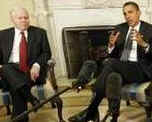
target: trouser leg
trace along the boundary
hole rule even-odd
[[[2,73],[2,77],[8,85],[10,90],[14,91],[14,92],[18,89],[27,84],[30,82],[30,77],[26,74],[28,73],[21,72],[19,69],[19,65],[17,64],[5,64],[4,66],[3,64]]]
[[[97,79],[94,85],[93,90],[93,94],[94,94],[91,101],[90,105],[88,107],[88,111],[86,119],[89,120],[91,120],[93,116],[92,113],[96,113],[98,111],[98,107],[100,103],[105,96],[105,82],[108,75],[112,72],[114,71],[110,68],[112,67],[106,66],[105,66],[102,72]]]
[[[31,89],[28,85],[24,85],[24,86],[17,90],[17,92],[21,95],[19,96],[23,96],[21,97],[26,100],[26,101],[31,103],[34,107],[35,105],[40,103],[38,99],[31,93]]]
[[[19,69],[19,68],[18,64],[5,64],[7,65],[3,65],[2,73],[3,77],[7,83],[9,87],[9,89],[12,93],[16,93],[16,92],[20,93],[20,96],[27,101],[31,102],[34,106],[37,102],[38,104],[38,100],[36,100],[36,99],[31,93],[31,82],[32,82],[28,73],[21,72]]]
[[[95,94],[89,106],[88,107],[87,120],[91,119],[92,115],[92,113],[95,113],[95,110],[96,112],[101,101],[105,96],[105,91],[107,79],[109,75],[113,72],[120,73],[121,77],[123,78],[122,83],[123,84],[125,84],[133,81],[136,82],[141,82],[145,80],[145,75],[142,71],[139,64],[138,63],[126,62],[122,62],[118,60],[112,60],[112,63],[110,60],[110,64],[108,61],[108,64],[105,65],[102,72],[97,79],[94,85],[94,94]],[[118,86],[116,85],[113,85],[117,87],[115,88],[116,90]],[[138,77],[133,77],[136,75]],[[121,89],[120,91],[118,90],[121,94]],[[120,100],[117,101],[119,101],[118,103],[120,103]],[[121,86],[121,85],[119,86],[120,88]],[[117,105],[121,106],[119,104]],[[115,102],[115,99],[114,100]],[[119,107],[118,108],[119,110]]]
[[[27,110],[27,106],[26,108],[27,101],[28,101],[32,103],[32,105],[35,105],[39,103],[39,102],[31,93],[30,78],[28,74],[20,71],[18,65],[16,64],[5,64],[7,65],[3,65],[2,74],[2,76],[7,83],[9,87],[9,91],[10,91],[12,95],[13,107],[14,112],[15,116],[19,114],[20,113],[25,112],[23,111]],[[19,107],[21,108],[18,108]]]
[[[25,100],[20,96],[18,92],[10,94],[12,95],[12,99],[13,111],[13,117],[15,117],[23,112],[27,110],[27,104],[26,100]],[[21,119],[21,120],[16,121],[18,122],[28,122],[28,118],[29,120],[28,115],[26,115],[22,118]]]

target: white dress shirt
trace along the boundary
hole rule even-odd
[[[21,35],[22,37],[21,32],[19,29],[15,28],[15,34],[13,44],[13,48],[9,59],[9,63],[19,63],[19,54],[20,50],[19,52],[19,47],[21,40]],[[28,41],[27,36],[28,38],[28,32],[26,31],[24,31],[25,36],[27,43]],[[33,65],[38,67],[40,70],[40,65],[39,64],[35,62]]]
[[[136,40],[132,40],[133,42],[132,41],[132,46],[129,57],[128,58],[129,61],[136,62],[138,61],[137,56],[137,41]],[[139,22],[138,25],[137,24],[134,28],[138,33],[139,31],[139,27],[140,29],[141,22]],[[129,27],[129,30],[127,34],[127,38],[126,39],[128,38],[128,34],[129,34],[132,27]]]
[[[19,47],[21,39],[21,31],[19,29],[15,28],[15,34],[13,44],[13,48],[9,59],[9,63],[19,63],[19,54],[20,50],[19,52]],[[27,31],[24,31],[25,36],[27,41],[28,41],[27,38],[28,34],[27,36]]]

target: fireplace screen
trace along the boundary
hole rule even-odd
[[[63,28],[62,38],[63,40],[63,46],[65,58],[67,71],[68,75],[68,78],[76,78],[84,61],[87,60],[88,55],[88,51],[89,47],[92,47],[102,45],[107,45],[110,32],[111,31],[114,29],[114,26],[108,25],[104,26],[95,26],[77,27],[67,27]]]

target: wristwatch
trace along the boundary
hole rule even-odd
[[[149,51],[150,45],[148,43],[144,43],[143,47],[146,53]]]
[[[148,43],[144,43],[143,46],[144,48],[148,48],[149,46],[149,44]]]

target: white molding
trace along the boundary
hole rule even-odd
[[[114,8],[118,8],[122,7],[122,5],[126,2],[131,0],[84,0],[85,2],[85,7],[83,8],[96,8],[94,9],[100,8],[104,8],[109,7]],[[133,0],[138,3],[140,7],[147,7],[148,5],[148,0]]]
[[[152,23],[152,0],[148,0],[148,8],[147,6],[146,11],[149,16],[150,23]]]
[[[68,9],[79,8],[83,8],[83,0],[51,0],[53,1],[48,1],[48,6],[53,7],[55,9]]]
[[[111,2],[110,1],[112,0],[84,0],[85,2],[85,7],[83,8],[104,8],[111,5],[110,4]]]

